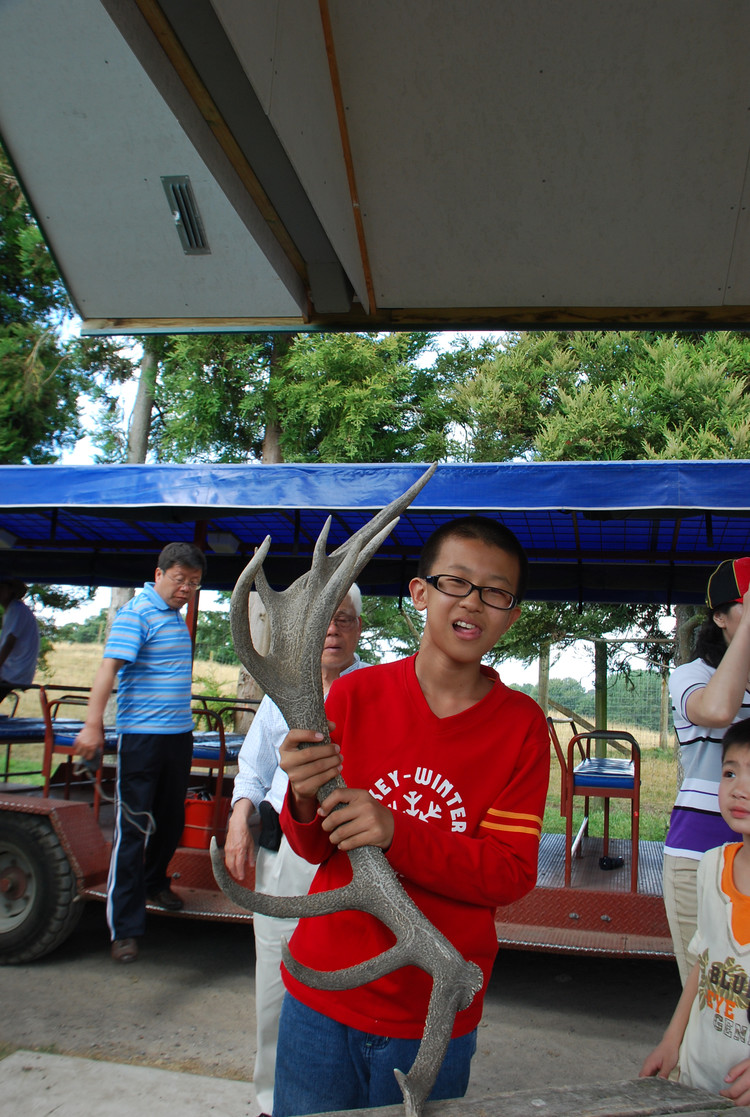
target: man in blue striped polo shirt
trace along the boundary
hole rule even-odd
[[[192,643],[180,610],[197,593],[207,565],[202,550],[189,543],[170,543],[160,553],[154,579],[116,614],[91,691],[84,726],[76,739],[77,753],[89,760],[104,747],[104,710],[117,679],[118,685],[117,733],[119,733],[114,833],[107,894],[107,918],[111,934],[113,959],[121,963],[136,960],[139,939],[145,932],[146,899],[168,910],[180,910],[183,900],[171,890],[167,870],[184,828],[184,804],[192,760]]]

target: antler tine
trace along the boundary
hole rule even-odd
[[[226,896],[239,907],[262,914],[283,918],[298,918],[332,913],[345,909],[349,904],[349,897],[352,891],[351,883],[335,890],[298,896],[279,896],[257,892],[247,888],[239,883],[231,876],[226,868],[223,857],[223,851],[212,836],[210,847],[210,856],[215,879]]]
[[[434,462],[412,486],[378,513],[328,557],[325,550],[332,517],[327,518],[315,544],[311,569],[286,590],[278,593],[269,586],[261,566],[272,541],[267,537],[239,578],[233,594],[230,615],[233,640],[240,660],[267,691],[271,691],[276,665],[275,627],[271,626],[271,647],[267,656],[260,657],[253,646],[246,622],[247,603],[253,580],[263,602],[271,612],[283,598],[301,596],[304,588],[307,601],[315,596],[317,616],[330,610],[326,623],[351,583],[395,526],[399,515],[435,472],[438,465]],[[289,649],[283,648],[285,658]]]
[[[346,549],[358,546],[360,539],[364,536],[367,540],[386,523],[390,520],[397,520],[401,513],[407,508],[414,498],[428,482],[433,475],[437,468],[437,463],[432,463],[429,467],[412,486],[387,506],[378,512],[333,553],[331,557]]]
[[[331,521],[329,516],[316,542],[311,568],[284,591],[276,592],[268,584],[262,566],[268,547],[265,543],[241,575],[232,597],[230,616],[233,639],[238,656],[249,672],[274,699],[289,723],[298,723],[298,703],[304,695],[312,697],[320,689],[315,677],[331,616],[357,576],[398,521],[391,519],[384,523],[380,517],[377,531],[361,531],[355,545],[339,547],[332,555],[326,555],[325,546]],[[253,578],[268,612],[271,623],[270,647],[267,655],[261,657],[254,647],[247,622],[247,603]],[[309,723],[308,727],[326,729],[321,707],[316,716],[316,724]],[[279,693],[278,680],[284,677],[285,688]]]
[[[270,664],[266,665],[265,658],[258,653],[254,647],[248,621],[248,604],[253,582],[255,582],[264,604],[268,607],[268,596],[273,593],[264,576],[262,566],[271,544],[271,536],[266,537],[242,572],[233,590],[230,605],[230,625],[234,647],[240,660],[253,677],[266,689],[265,682],[271,682]]]

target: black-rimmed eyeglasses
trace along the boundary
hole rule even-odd
[[[449,596],[459,598],[468,597],[473,591],[477,591],[481,600],[487,605],[493,608],[506,611],[513,609],[517,604],[517,597],[508,591],[496,587],[482,586],[475,585],[466,579],[450,575],[441,574],[428,576],[423,579],[440,592]]]

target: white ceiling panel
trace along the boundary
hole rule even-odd
[[[254,19],[249,21],[247,4],[241,0],[213,0],[214,6],[245,70],[249,77],[362,304],[367,306],[367,290],[354,220],[318,4],[309,0],[269,0],[260,6],[260,35]]]
[[[380,5],[365,37],[360,33],[370,6],[365,0],[336,0],[337,54],[349,105],[356,168],[379,305],[639,305],[652,302],[697,305],[722,301],[744,181],[750,135],[749,6],[681,3],[552,4],[544,0],[522,4],[450,3]],[[732,296],[747,301],[748,288]]]
[[[36,3],[30,20],[29,5],[12,4],[0,18],[0,127],[82,317],[169,318],[223,318],[285,315],[299,317],[300,308],[256,243],[210,169],[97,0],[66,0],[65,5]],[[183,252],[161,182],[161,175],[189,175],[211,253],[192,257]],[[33,50],[18,50],[19,39],[36,44]]]
[[[0,6],[0,130],[87,328],[109,332],[188,329],[601,326],[750,326],[750,250],[748,160],[750,153],[750,7],[745,0],[569,1],[443,0],[69,0],[6,0]],[[185,256],[160,182],[164,175],[189,175],[211,253]]]

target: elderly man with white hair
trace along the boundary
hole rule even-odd
[[[259,706],[240,752],[224,853],[227,869],[240,883],[248,878],[249,869],[255,864],[255,889],[271,895],[306,895],[317,868],[295,854],[281,832],[279,818],[287,788],[287,777],[279,765],[279,750],[289,728],[276,704],[266,695]],[[273,918],[256,913],[253,920],[256,946],[256,1000],[257,1046],[253,1083],[263,1117],[272,1113],[275,1064],[279,1017],[284,991],[280,973],[282,939],[290,939],[297,920]],[[362,600],[358,586],[353,584],[334,615],[328,628],[321,660],[322,683],[324,695],[339,676],[366,666],[355,651],[360,636]],[[249,824],[257,809],[262,821],[257,855]]]

